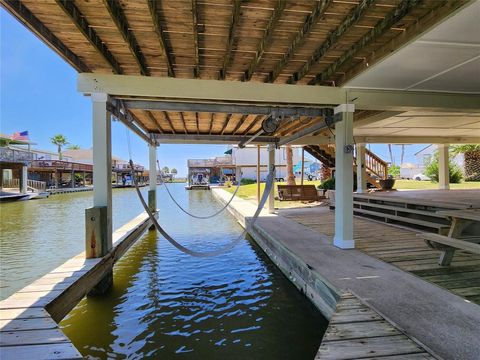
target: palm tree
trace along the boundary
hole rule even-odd
[[[466,144],[464,145],[455,145],[451,146],[451,151],[452,155],[464,154],[465,181],[480,181],[480,144]]]
[[[62,135],[60,134],[56,134],[58,135],[54,135],[51,139],[52,144],[56,145],[57,147],[58,152],[59,156],[59,160],[62,160],[62,147],[69,143],[68,142],[66,138]]]
[[[168,167],[166,166],[165,165],[162,169],[162,170],[164,173],[165,174],[169,173],[170,172]]]
[[[79,150],[80,148],[80,146],[75,144],[72,144],[68,146],[67,149],[70,150]]]
[[[287,172],[287,185],[296,185],[295,181],[295,177],[293,171],[293,152],[290,144],[285,146],[286,152]]]
[[[175,177],[177,173],[177,169],[176,168],[172,168],[171,170],[171,174],[174,175],[171,177]]]

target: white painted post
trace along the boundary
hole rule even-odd
[[[106,218],[101,221],[102,238],[96,237],[95,244],[95,252],[87,248],[87,256],[94,257],[100,257],[105,255],[112,248],[112,197],[111,174],[112,167],[111,152],[111,123],[110,114],[107,110],[107,94],[101,93],[92,93],[93,117],[93,187],[93,202],[94,208],[106,208]],[[91,234],[87,233],[87,245]]]
[[[367,180],[366,176],[365,157],[365,143],[356,143],[356,153],[357,175],[357,193],[363,193],[367,192]]]
[[[449,184],[449,144],[438,144],[439,160],[439,167],[438,165],[439,173],[439,189],[443,189],[446,190],[450,189]]]
[[[334,245],[343,249],[352,249],[356,246],[353,237],[353,122],[354,104],[341,104],[335,108],[334,112],[337,116],[341,116],[343,119],[335,124],[335,143],[336,147],[335,152],[335,226]]]
[[[156,198],[157,180],[157,165],[156,146],[149,144],[149,191],[148,193],[149,207],[152,212],[157,210]]]
[[[273,185],[270,191],[269,197],[268,200],[268,212],[271,214],[275,212],[274,198],[275,178],[275,171],[273,171]],[[268,171],[270,172],[275,166],[275,146],[273,145],[268,145]]]
[[[20,182],[20,191],[22,194],[26,194],[27,192],[27,187],[28,173],[28,169],[26,165],[23,165],[21,170],[20,179],[19,184]]]

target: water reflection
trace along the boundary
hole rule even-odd
[[[312,306],[288,281],[254,244],[246,240],[229,253],[212,259],[199,259],[180,253],[154,232],[148,232],[116,265],[114,273],[114,287],[107,296],[84,299],[62,323],[64,330],[83,354],[90,358],[136,359],[141,358],[231,359],[312,359],[317,349],[327,323]],[[160,223],[180,242],[198,251],[207,251],[231,241],[242,231],[234,218],[227,213],[211,220],[199,220],[188,217],[173,207],[163,188],[159,193]],[[170,187],[184,207],[195,213],[210,214],[220,207],[208,191],[184,191],[180,184]]]

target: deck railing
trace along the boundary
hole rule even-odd
[[[31,168],[35,168],[52,169],[69,171],[80,171],[93,172],[93,165],[89,164],[78,163],[65,161],[61,160],[33,160],[30,165]]]
[[[46,189],[46,182],[34,180],[27,180],[27,187],[36,190],[41,191],[45,191]],[[2,183],[2,187],[5,188],[19,188],[20,185],[18,177],[14,179],[4,179]]]
[[[14,149],[6,148],[2,147],[1,149],[0,147],[0,159],[1,161],[10,162],[28,162],[36,159],[36,154],[35,154],[31,152]]]
[[[365,149],[365,166],[367,170],[368,171],[381,179],[386,179],[388,175],[388,164],[374,153],[367,149]]]

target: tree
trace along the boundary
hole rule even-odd
[[[162,169],[163,173],[167,174],[168,173],[170,172],[169,168],[166,166],[165,165]]]
[[[404,162],[405,148],[405,144],[402,144],[401,147],[401,156],[400,167]]]
[[[451,148],[451,152],[453,156],[460,154],[464,154],[464,159],[465,181],[480,181],[480,144],[466,144],[464,145],[453,145]]]
[[[174,178],[177,174],[178,173],[176,168],[172,168],[171,171],[170,171]]]
[[[67,149],[70,150],[79,150],[80,148],[80,146],[75,144],[72,144],[68,146]]]
[[[396,165],[393,165],[388,167],[388,175],[392,176],[394,178],[399,178],[400,176],[400,166]]]
[[[388,148],[390,156],[390,158],[391,162],[390,160],[391,165],[395,165],[395,160],[393,155],[392,146],[391,144],[388,144]]]
[[[51,139],[51,143],[57,146],[57,150],[59,155],[59,160],[62,160],[62,147],[69,143],[68,142],[66,138],[62,135],[60,134],[56,134],[58,135],[54,135]]]
[[[293,170],[293,152],[290,144],[285,146],[286,152],[287,172],[287,185],[296,185],[295,180],[295,178]]]

